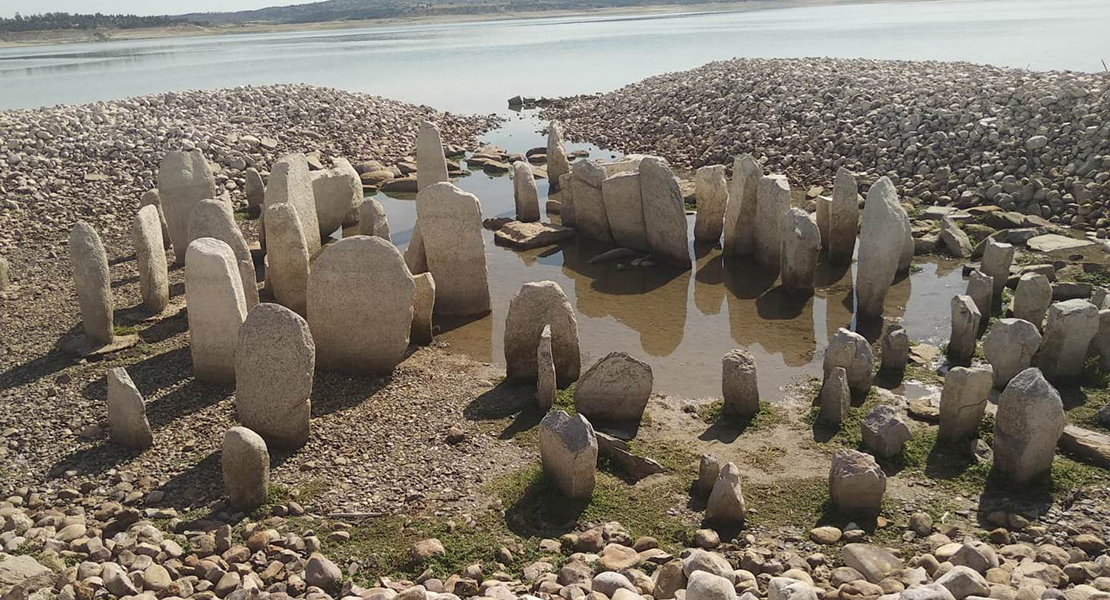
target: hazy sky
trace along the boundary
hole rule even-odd
[[[171,14],[180,14],[188,12],[227,11],[262,8],[272,6],[304,3],[313,0],[189,0],[185,2],[178,0],[0,0],[0,17],[12,17],[17,12],[27,15],[48,12],[92,13],[98,12],[115,14],[120,13],[146,15]]]

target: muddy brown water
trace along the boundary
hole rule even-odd
[[[615,246],[577,237],[556,247],[519,251],[495,245],[492,231],[484,230],[493,309],[491,315],[466,322],[438,320],[439,336],[451,349],[481,361],[504,365],[504,322],[510,300],[525,282],[549,280],[559,283],[577,312],[584,370],[611,351],[625,351],[653,366],[655,392],[690,398],[720,396],[721,357],[735,347],[750,349],[757,360],[761,395],[770,400],[781,397],[783,387],[820,372],[824,347],[838,327],[855,327],[852,282],[854,267],[836,267],[821,263],[816,294],[801,299],[784,293],[774,278],[755,266],[750,257],[723,257],[720,247],[690,246],[696,257],[694,268],[686,271],[666,266],[636,268],[624,261],[589,264],[590,258]],[[897,281],[888,294],[885,316],[902,318],[911,339],[938,344],[948,337],[950,298],[966,286],[957,263],[918,258],[913,274]],[[483,218],[515,216],[511,177],[486,174],[479,169],[453,183],[480,198]],[[517,154],[545,144],[541,122],[527,113],[515,116],[501,128],[486,135],[483,140]],[[416,213],[413,198],[377,194],[386,210],[395,242],[403,251],[410,241]],[[588,150],[590,158],[617,158],[619,154],[585,144],[568,144],[568,150]],[[558,222],[558,215],[547,215],[548,181],[537,180],[544,220]],[[694,215],[688,215],[689,239],[693,240]],[[916,395],[911,384],[907,395]]]

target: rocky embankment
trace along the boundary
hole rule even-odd
[[[620,151],[662,154],[678,168],[693,168],[714,164],[731,165],[734,157],[750,152],[772,172],[786,174],[795,185],[830,185],[838,167],[845,166],[867,185],[885,174],[894,182],[901,197],[922,204],[966,208],[987,204],[1105,235],[1108,220],[1105,213],[1110,196],[1110,73],[1038,72],[965,63],[827,59],[738,59],[711,63],[697,69],[653,77],[609,93],[564,99],[543,110],[544,117],[564,122],[569,137]]]

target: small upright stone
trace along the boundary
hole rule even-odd
[[[140,201],[140,209],[147,206],[154,206],[157,212],[161,230],[162,241],[164,250],[168,250],[173,247],[168,226],[162,208],[160,195],[157,189],[152,189],[143,194]]]
[[[546,150],[548,179],[552,184],[552,191],[556,191],[562,188],[561,176],[570,173],[571,169],[563,142],[561,125],[557,122],[553,121],[548,124],[548,130]]]
[[[265,214],[264,226],[267,232],[266,276],[268,287],[272,292],[277,302],[304,316],[307,310],[307,289],[310,267],[310,252],[302,221],[298,216],[298,210],[292,203],[284,202],[267,206]]]
[[[695,173],[695,192],[697,203],[697,211],[694,232],[695,241],[716,244],[720,242],[723,228],[723,223],[728,197],[727,183],[724,165],[701,166]]]
[[[795,291],[813,293],[817,264],[821,248],[821,235],[815,223],[805,211],[795,207],[788,210],[781,224],[781,271],[782,285],[786,288]]]
[[[993,286],[993,278],[977,270],[970,273],[966,290],[966,295],[972,299],[979,311],[981,315],[990,315],[992,310]]]
[[[385,210],[381,203],[373,198],[365,198],[359,208],[359,231],[360,235],[375,236],[392,243],[390,228]]]
[[[249,167],[245,172],[245,192],[247,199],[248,213],[255,217],[260,216],[264,204],[265,194],[265,186],[262,178],[258,170],[253,167]]]
[[[830,238],[828,245],[830,261],[844,263],[851,261],[855,248],[860,218],[858,185],[854,177],[846,168],[840,167],[837,171],[834,183],[832,203],[829,208],[830,218],[829,230]]]
[[[1085,299],[1075,299],[1052,304],[1048,310],[1041,347],[1034,360],[1047,379],[1054,381],[1074,379],[1080,375],[1092,340],[1099,329],[1099,315],[1096,307]]]
[[[742,493],[739,467],[730,462],[723,466],[709,496],[705,511],[705,520],[709,522],[729,526],[735,526],[743,523],[746,516],[746,506]]]
[[[759,410],[759,393],[755,360],[751,353],[744,349],[734,349],[726,353],[722,361],[722,387],[723,399],[722,416],[733,418],[749,418],[755,416]]]
[[[363,189],[360,176],[350,162],[342,158],[335,158],[331,169],[310,172],[314,200],[318,223],[318,233],[321,238],[326,238],[341,227],[348,216],[356,212],[363,201]]]
[[[976,350],[976,342],[980,320],[980,312],[971,297],[966,295],[956,295],[951,302],[951,331],[947,355],[952,362],[960,364],[969,364]]]
[[[643,159],[640,164],[640,179],[646,235],[652,252],[668,262],[684,268],[691,266],[684,202],[677,179],[665,161],[661,158],[649,156]],[[576,194],[575,201],[577,206],[578,199]]]
[[[995,320],[983,341],[984,356],[993,368],[993,386],[1000,389],[1005,387],[1013,377],[1030,366],[1034,357],[1040,346],[1042,337],[1035,325],[1022,319],[1007,318]]]
[[[422,189],[416,200],[418,217],[428,269],[435,279],[437,288],[435,311],[440,314],[465,316],[487,314],[491,308],[486,257],[482,233],[481,207],[477,197],[461,190],[450,183],[437,183]]]
[[[433,122],[425,121],[420,124],[417,140],[417,184],[418,190],[422,190],[432,185],[449,181],[448,171],[439,128]]]
[[[900,454],[905,443],[912,437],[912,433],[896,407],[882,404],[871,410],[861,423],[861,432],[864,445],[876,456],[887,458],[896,456]]]
[[[640,422],[652,390],[653,376],[651,366],[623,352],[613,352],[600,360],[581,376],[575,388],[574,398],[576,411],[594,422],[617,423]]]
[[[831,500],[834,507],[844,512],[867,511],[876,512],[880,510],[882,500],[886,487],[886,475],[871,455],[854,450],[842,449],[837,451],[832,460],[829,479],[829,488]]]
[[[981,263],[980,270],[985,274],[993,278],[992,312],[1001,307],[1003,290],[1010,275],[1010,269],[1014,256],[1015,250],[1013,245],[999,242],[992,238],[988,237]]]
[[[750,254],[754,253],[758,182],[763,175],[763,170],[749,153],[735,159],[733,167],[733,178],[729,183],[729,199],[726,209],[724,227],[724,254]]]
[[[866,395],[870,389],[872,381],[873,357],[870,345],[863,336],[840,327],[829,343],[825,351],[823,365],[824,377],[828,377],[831,371],[836,367],[843,367],[846,371],[849,388],[854,395]]]
[[[756,225],[755,234],[755,256],[758,263],[769,271],[779,271],[781,259],[783,223],[790,208],[790,185],[785,175],[768,175],[759,179],[757,190]]]
[[[721,467],[717,458],[711,454],[702,454],[699,461],[699,472],[696,489],[701,496],[708,497],[712,490],[718,478]]]
[[[161,162],[157,176],[158,191],[163,213],[167,224],[175,253],[175,264],[184,264],[187,247],[190,243],[189,228],[192,211],[196,204],[203,200],[216,197],[216,187],[214,175],[200,150],[185,151],[172,151],[167,153]]]
[[[577,319],[573,308],[559,285],[552,281],[526,282],[511,300],[505,322],[504,348],[507,375],[510,379],[531,380],[537,376],[537,370],[535,350],[544,327],[550,325],[552,333],[552,350],[557,379],[567,384],[579,378],[581,365]]]
[[[1011,302],[1011,312],[1013,317],[1031,322],[1038,330],[1042,329],[1047,311],[1052,302],[1052,285],[1045,275],[1038,273],[1026,273],[1020,277]]]
[[[190,221],[189,232],[190,240],[206,237],[220,240],[227,244],[234,253],[237,267],[241,279],[247,310],[258,304],[259,299],[254,264],[246,241],[241,231],[235,222],[230,202],[225,198],[219,199],[205,199],[195,205]]]
[[[114,309],[107,255],[99,236],[89,223],[79,221],[72,227],[69,238],[69,251],[85,334],[91,346],[99,346],[111,343],[114,339],[113,328]]]
[[[540,220],[540,213],[537,187],[531,166],[527,161],[518,161],[513,164],[513,187],[516,210],[516,220],[523,222],[536,222]]]
[[[190,344],[195,376],[198,380],[214,383],[233,383],[235,379],[235,361],[239,329],[246,317],[246,307],[241,280],[232,250],[225,242],[211,238],[199,238],[191,243],[186,252],[185,288]]]
[[[1057,443],[1063,431],[1066,419],[1059,393],[1051,386],[1038,369],[1032,368],[1023,371],[1012,379],[999,398],[994,430],[994,467],[1001,473],[1017,483],[1027,482],[1048,471],[1052,464]]]
[[[537,373],[536,398],[539,409],[543,412],[549,411],[554,402],[557,391],[556,373],[552,350],[552,333],[550,325],[543,325],[536,351]]]
[[[165,310],[169,301],[169,291],[167,261],[157,209],[153,206],[143,206],[134,217],[132,225],[132,234],[140,283],[140,292],[145,310],[152,314],[159,314]]]
[[[820,394],[820,407],[818,420],[827,423],[840,425],[846,417],[850,408],[851,396],[845,368],[837,366],[831,369],[825,377]]]
[[[891,372],[904,372],[908,361],[909,347],[909,337],[904,327],[900,324],[889,324],[881,340],[881,370]]]
[[[107,376],[107,410],[109,427],[112,439],[118,444],[135,448],[146,448],[151,446],[153,442],[152,431],[146,416],[144,399],[123,367],[109,369]]]
[[[940,402],[940,418],[938,438],[948,442],[956,442],[974,436],[984,415],[988,397],[991,387],[991,370],[983,368],[952,367],[946,375]]]
[[[413,317],[410,338],[411,343],[422,345],[427,345],[431,343],[434,335],[433,314],[436,288],[433,276],[429,273],[424,273],[414,276]]]
[[[258,434],[244,427],[233,427],[226,432],[223,441],[221,455],[221,462],[225,488],[227,492],[232,506],[241,510],[250,510],[265,503],[269,484],[269,453],[264,441]]]
[[[540,423],[539,430],[541,460],[545,474],[563,496],[574,499],[590,498],[595,485],[595,479],[598,451],[597,439],[592,426],[581,414],[572,416],[560,409],[548,413]]]
[[[905,244],[906,228],[903,220],[904,212],[898,202],[897,192],[888,177],[882,177],[870,187],[863,212],[862,225],[856,272],[856,293],[859,313],[865,317],[876,317],[882,314],[884,301],[900,265],[901,252]]]

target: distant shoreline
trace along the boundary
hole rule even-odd
[[[732,2],[712,2],[690,5],[660,5],[604,8],[589,10],[510,11],[468,15],[428,15],[400,18],[388,18],[287,24],[269,23],[256,23],[204,26],[185,24],[179,26],[125,29],[75,30],[50,30],[8,35],[0,40],[0,48],[10,48],[87,43],[268,33],[341,30],[404,25],[475,22],[549,18],[617,16],[658,16],[708,12],[742,12],[793,7],[885,3],[890,0],[737,0]],[[916,2],[936,0],[908,0]]]

